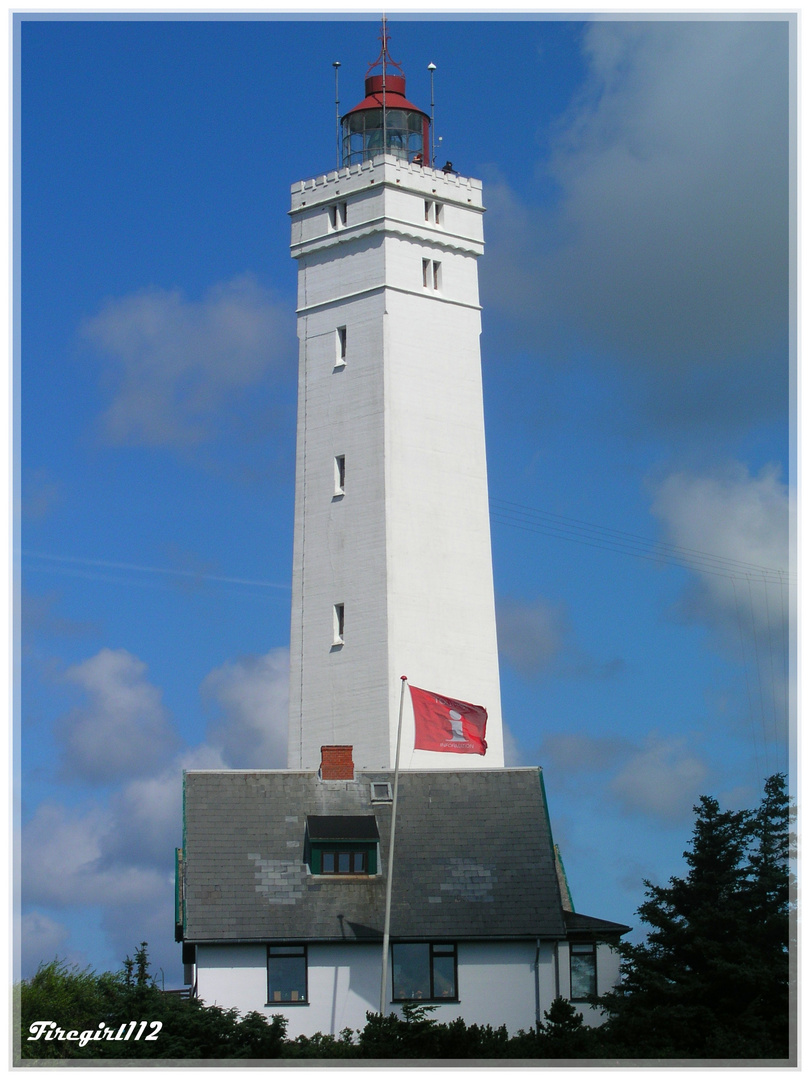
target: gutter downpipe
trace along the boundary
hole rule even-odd
[[[540,1023],[540,978],[539,973],[540,951],[540,939],[536,938],[536,945],[535,970],[535,1018],[538,1031]]]

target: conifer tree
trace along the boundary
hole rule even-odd
[[[713,797],[704,796],[695,808],[696,819],[690,848],[683,854],[690,870],[684,878],[672,877],[666,887],[644,881],[647,898],[637,912],[650,929],[645,944],[621,946],[623,984],[602,1002],[611,1019],[604,1034],[613,1041],[617,1054],[630,1057],[688,1057],[779,1058],[788,1056],[788,932],[790,811],[784,776],[777,775],[766,781],[765,794],[758,811],[723,811]]]

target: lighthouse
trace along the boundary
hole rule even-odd
[[[298,333],[300,345],[288,769],[185,771],[183,775],[183,846],[177,850],[175,933],[183,948],[186,982],[202,1000],[246,1013],[283,1016],[288,1038],[363,1028],[372,1010],[405,1014],[409,1004],[436,1009],[436,1020],[529,1030],[560,996],[576,1001],[588,1024],[602,1022],[590,999],[613,988],[619,976],[618,942],[629,927],[575,912],[552,834],[541,768],[504,766],[490,543],[479,340],[477,261],[483,250],[481,183],[433,166],[429,116],[408,100],[402,70],[390,60],[384,25],[381,54],[368,72],[364,98],[340,119],[341,166],[292,188],[292,253],[298,262]],[[486,738],[472,739],[470,721],[487,712]]]
[[[403,69],[391,58],[384,24],[379,56],[366,73],[364,98],[340,119],[340,167],[291,187],[292,255],[298,266],[297,315],[299,358],[288,768],[318,768],[322,745],[351,745],[357,768],[387,768],[394,764],[402,677],[439,694],[484,706],[488,715],[486,755],[455,755],[453,768],[490,768],[504,765],[488,501],[480,347],[481,318],[477,266],[484,249],[482,183],[434,166],[429,115],[408,100]],[[413,748],[413,717],[408,700],[403,713],[404,769],[448,768],[448,754]]]

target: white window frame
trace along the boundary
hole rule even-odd
[[[347,327],[344,325],[336,327],[336,346],[335,367],[344,367],[346,364],[347,348]]]
[[[344,645],[345,623],[345,607],[344,603],[336,603],[333,608],[333,646]]]

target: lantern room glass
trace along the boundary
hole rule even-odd
[[[409,161],[421,154],[424,158],[423,131],[424,114],[414,110],[390,109],[386,110],[385,137],[386,147],[383,151],[383,109],[366,109],[348,114],[342,121],[343,147],[342,154],[344,166],[355,165],[384,153]]]

